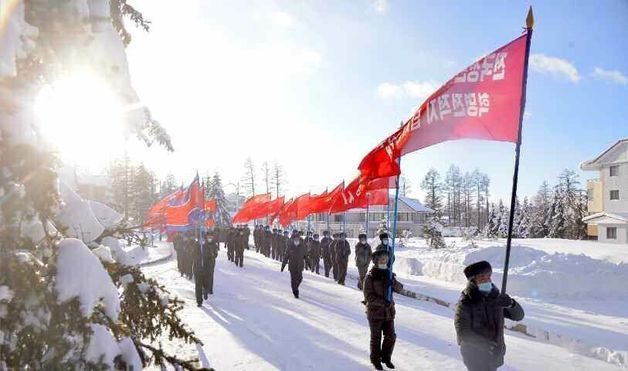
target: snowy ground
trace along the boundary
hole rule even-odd
[[[301,289],[301,299],[294,299],[291,295],[288,272],[279,272],[280,264],[251,251],[245,252],[245,267],[241,269],[228,262],[223,248],[220,254],[216,270],[214,296],[199,309],[195,304],[193,283],[179,276],[174,260],[146,267],[144,271],[166,285],[174,294],[182,298],[187,304],[182,313],[183,319],[192,327],[204,342],[200,358],[218,370],[301,370],[314,369],[337,370],[369,370],[368,353],[369,331],[364,312],[361,292],[355,289],[356,281],[349,278],[346,287],[340,286],[330,279],[306,272]],[[399,370],[464,370],[455,340],[451,309],[396,295],[397,309],[396,329],[398,337],[394,359]],[[508,349],[504,370],[611,370],[619,367],[596,359],[574,353],[565,348],[542,342],[518,333],[507,331],[506,338]],[[411,288],[431,290],[438,294],[458,292],[459,287],[446,288],[425,281],[405,279],[405,283]],[[193,351],[189,349],[177,349],[179,355]],[[612,325],[604,323],[610,332]]]
[[[123,250],[127,253],[127,257],[130,261],[130,263],[146,265],[162,259],[170,255],[172,251],[172,244],[168,243],[164,241],[155,241],[153,246],[141,247],[137,245],[126,246],[126,244],[123,244]]]

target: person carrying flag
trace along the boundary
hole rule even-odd
[[[291,281],[291,286],[294,297],[298,299],[299,297],[299,287],[303,278],[303,271],[305,267],[306,257],[306,248],[304,243],[300,236],[298,231],[294,230],[290,240],[287,244],[285,255],[282,264],[281,269],[282,273],[287,264],[290,273]]]
[[[359,240],[354,248],[355,252],[355,260],[356,264],[359,274],[359,278],[357,286],[361,291],[363,287],[363,282],[368,270],[369,265],[371,258],[372,251],[371,246],[367,243],[367,234],[361,234],[358,236]]]

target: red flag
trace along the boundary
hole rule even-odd
[[[522,84],[524,73],[527,34],[524,34],[491,53],[465,69],[432,94],[404,124],[401,128],[381,143],[364,158],[358,167],[365,178],[371,179],[399,175],[399,167],[397,163],[399,156],[445,141],[468,138],[498,141],[517,142],[521,110]]]
[[[284,203],[275,213],[271,215],[270,220],[271,223],[273,223],[275,219],[279,218],[280,225],[281,223],[281,216],[284,212],[286,210],[292,205],[293,201],[293,199],[290,199],[290,200]]]
[[[274,215],[283,207],[284,203],[285,196],[280,196],[282,197],[277,198],[274,200],[267,203],[265,207],[265,211],[263,216]]]
[[[295,200],[296,206],[295,220],[301,220],[306,218],[311,213],[310,210],[311,196],[309,192],[305,194],[300,196]]]
[[[262,194],[250,197],[251,198],[247,199],[238,212],[237,212],[232,221],[234,224],[247,222],[252,219],[253,219],[254,215],[252,214],[256,207],[266,202],[270,201],[271,196],[270,192],[266,194]]]
[[[215,199],[211,199],[209,200],[205,200],[205,204],[204,208],[206,212],[215,212],[217,207],[217,204]]]
[[[297,204],[296,199],[289,201],[289,203],[285,204],[281,211],[280,211],[278,216],[279,222],[284,227],[289,225],[291,221],[295,220],[296,216]]]
[[[327,211],[329,207],[325,202],[328,196],[328,192],[327,190],[325,191],[319,195],[315,195],[310,197],[310,202],[308,206],[310,213],[313,214],[319,213],[325,211]]]
[[[330,209],[330,213],[337,213],[356,208],[365,208],[369,205],[388,205],[388,186],[384,187],[388,183],[381,181],[376,183],[372,182],[363,183],[363,179],[358,176],[342,191],[341,196],[337,198],[335,202]],[[377,189],[376,187],[380,187],[382,189]]]

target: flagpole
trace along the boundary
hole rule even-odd
[[[367,198],[366,213],[365,232],[368,239],[369,233],[369,194],[367,191],[366,198]]]
[[[395,185],[395,193],[394,212],[393,217],[392,240],[392,244],[389,248],[389,252],[388,271],[389,278],[387,286],[386,297],[386,301],[392,302],[392,288],[393,270],[393,266],[395,258],[394,254],[395,248],[395,244],[397,224],[398,204],[399,192],[400,174],[396,176]],[[399,169],[401,169],[401,156],[399,156],[398,161]]]
[[[520,151],[522,139],[522,124],[525,110],[528,66],[531,38],[533,30],[534,21],[532,7],[530,6],[526,19],[526,28],[527,32],[526,39],[526,50],[522,83],[522,88],[518,134],[515,151],[515,158],[512,189],[509,215],[508,232],[506,247],[506,253],[505,257],[501,292],[506,293],[508,270],[510,257],[514,216],[518,182],[519,163],[520,157]]]

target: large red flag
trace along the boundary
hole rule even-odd
[[[432,94],[396,132],[384,140],[364,158],[358,167],[363,177],[369,179],[398,175],[400,171],[397,161],[400,156],[441,142],[465,138],[498,141],[517,142],[521,110],[522,85],[524,73],[527,35],[525,33],[519,37],[491,53],[465,69]]]
[[[279,218],[280,225],[281,223],[281,216],[284,212],[286,210],[291,206],[294,200],[290,199],[289,201],[285,202],[284,203],[274,214],[271,214],[270,221],[272,223],[273,223],[275,219]]]
[[[207,212],[215,212],[217,207],[217,204],[215,199],[205,200],[204,210]]]
[[[295,200],[296,206],[295,220],[301,220],[306,218],[311,213],[310,208],[311,196],[309,192],[305,194],[300,196]]]
[[[328,196],[328,192],[326,189],[324,192],[318,195],[311,196],[308,208],[311,214],[321,213],[319,212],[327,211],[329,207],[328,206],[326,207],[325,199],[326,200]]]
[[[279,197],[274,200],[261,204],[254,208],[251,212],[252,219],[257,219],[265,217],[269,215],[273,215],[279,210],[280,210],[284,203],[284,196]]]
[[[369,188],[370,182],[365,184],[361,182],[362,178],[358,176],[342,191],[341,196],[337,198],[335,202],[330,209],[330,213],[337,213],[356,208],[365,208],[369,205],[388,205],[388,187],[383,187],[385,182],[380,182],[380,184],[375,183],[371,186],[377,188]]]
[[[237,212],[232,221],[234,224],[247,222],[253,218],[252,212],[254,211],[256,207],[269,201],[270,201],[271,196],[270,192],[266,194],[262,194],[250,197],[251,198],[247,199],[238,212]]]

